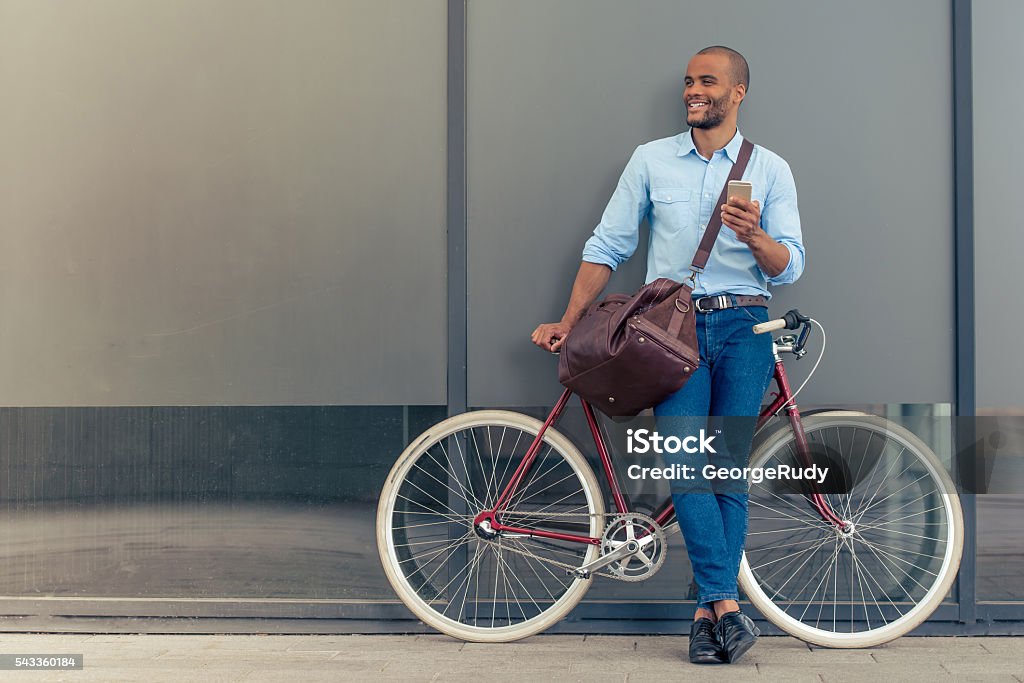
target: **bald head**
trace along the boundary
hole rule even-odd
[[[729,70],[734,84],[742,84],[748,90],[750,81],[749,68],[746,59],[737,51],[724,46],[710,46],[701,50],[696,54],[701,55],[711,54],[725,56],[729,61]]]

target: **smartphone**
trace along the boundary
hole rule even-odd
[[[739,197],[749,202],[752,200],[752,184],[748,181],[734,180],[729,182],[728,186],[727,199],[731,197]]]

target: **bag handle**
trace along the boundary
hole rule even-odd
[[[715,242],[721,229],[721,211],[719,207],[728,201],[728,186],[730,181],[741,179],[753,150],[754,144],[748,139],[744,139],[739,152],[737,160],[733,166],[727,179],[698,248],[691,265],[691,274],[689,278],[692,282],[696,274],[703,271],[709,258]]]

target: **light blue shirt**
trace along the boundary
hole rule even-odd
[[[663,276],[680,282],[689,276],[689,268],[705,228],[717,207],[718,199],[744,139],[738,131],[724,149],[716,151],[709,161],[698,155],[689,131],[673,137],[661,139],[639,146],[630,158],[597,228],[583,249],[583,261],[607,265],[614,270],[634,253],[638,245],[640,223],[647,217],[650,226],[647,283]],[[766,286],[792,283],[802,275],[805,259],[794,178],[788,164],[779,156],[756,144],[742,179],[752,182],[752,198],[761,202],[761,229],[788,249],[790,257],[786,270],[771,278],[758,266],[751,251],[723,224],[704,272],[697,275],[694,293],[701,296],[728,293],[770,296]]]

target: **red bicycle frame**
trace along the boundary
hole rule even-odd
[[[511,499],[520,483],[528,472],[540,450],[546,430],[559,419],[572,394],[567,388],[556,403],[503,491],[491,509],[480,512],[474,519],[475,526],[487,521],[492,531],[526,534],[536,537],[598,545],[602,542],[600,538],[538,529],[530,529],[503,524],[500,519],[501,510]],[[797,442],[797,457],[805,467],[812,463],[799,411],[795,403],[782,360],[777,358],[774,369],[774,378],[778,389],[772,402],[760,413],[756,426],[758,430],[784,407]],[[611,457],[602,435],[592,406],[581,398],[582,407],[601,462],[615,508],[619,514],[629,513],[628,505],[620,487]],[[832,509],[823,495],[814,488],[807,496],[824,521],[844,529],[846,524]],[[671,496],[654,512],[653,519],[663,527],[674,514]]]

